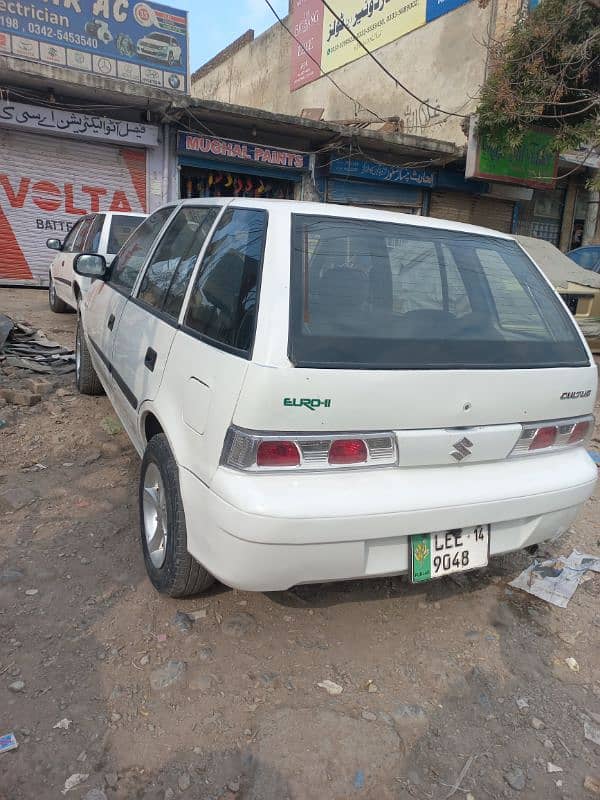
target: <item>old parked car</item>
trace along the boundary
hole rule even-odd
[[[567,253],[567,256],[579,266],[585,269],[596,273],[600,273],[600,244],[598,245],[585,245],[575,249]]]
[[[200,592],[216,579],[246,590],[282,590],[296,584],[406,573],[417,582],[485,566],[490,556],[531,546],[565,532],[593,491],[598,471],[584,447],[592,430],[597,371],[584,338],[552,287],[513,237],[473,226],[381,211],[322,204],[225,198],[185,201],[157,210],[138,228],[109,268],[101,255],[79,255],[74,266],[78,274],[97,279],[84,299],[77,331],[77,381],[80,392],[92,394],[105,390],[140,456],[139,505],[141,541],[148,574],[156,589],[175,597]]]
[[[103,254],[108,265],[131,234],[145,218],[145,214],[138,214],[113,212],[89,214],[82,217],[70,231],[64,241],[57,239],[50,239],[46,242],[48,248],[57,252],[51,264],[49,272],[49,304],[52,311],[59,313],[76,310],[82,296],[89,288],[92,280],[76,274],[73,270],[73,263],[76,255],[82,252]]]
[[[579,265],[571,259],[570,254],[564,254],[548,241],[518,235],[517,240],[554,286],[575,318],[585,337],[593,353],[600,352],[600,275]]]

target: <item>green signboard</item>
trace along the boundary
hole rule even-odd
[[[522,145],[514,151],[502,152],[482,141],[472,129],[470,137],[466,176],[515,184],[537,188],[552,188],[555,183],[558,164],[558,155],[551,149],[552,133],[532,129],[526,133]]]

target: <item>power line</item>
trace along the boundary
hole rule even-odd
[[[403,84],[366,46],[361,40],[349,27],[343,19],[334,11],[326,0],[322,0],[323,4],[335,18],[360,46],[389,78],[393,80],[396,85],[421,104],[429,108],[448,116],[453,116],[468,119],[469,115],[462,114],[455,112],[446,111],[423,100]]]
[[[264,0],[276,18],[279,23],[302,49],[304,52],[319,69],[321,75],[325,77],[348,99],[354,104],[365,110],[378,120],[383,123],[388,121],[358,101],[344,90],[339,85],[331,76],[323,71],[320,64],[309,52],[295,35],[285,24],[282,19],[269,0]]]

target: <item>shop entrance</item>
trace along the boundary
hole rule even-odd
[[[245,172],[237,172],[224,169],[206,169],[182,166],[180,174],[180,195],[181,199],[216,197],[240,197],[264,199],[294,199],[294,182]]]

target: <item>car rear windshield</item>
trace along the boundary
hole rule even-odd
[[[534,368],[589,365],[587,354],[568,312],[519,246],[510,239],[401,224],[324,216],[292,215],[291,310],[289,356],[296,366],[387,369]]]
[[[132,215],[130,216],[115,216],[112,218],[107,253],[114,254],[118,253],[122,246],[137,227],[144,221],[145,217]]]

